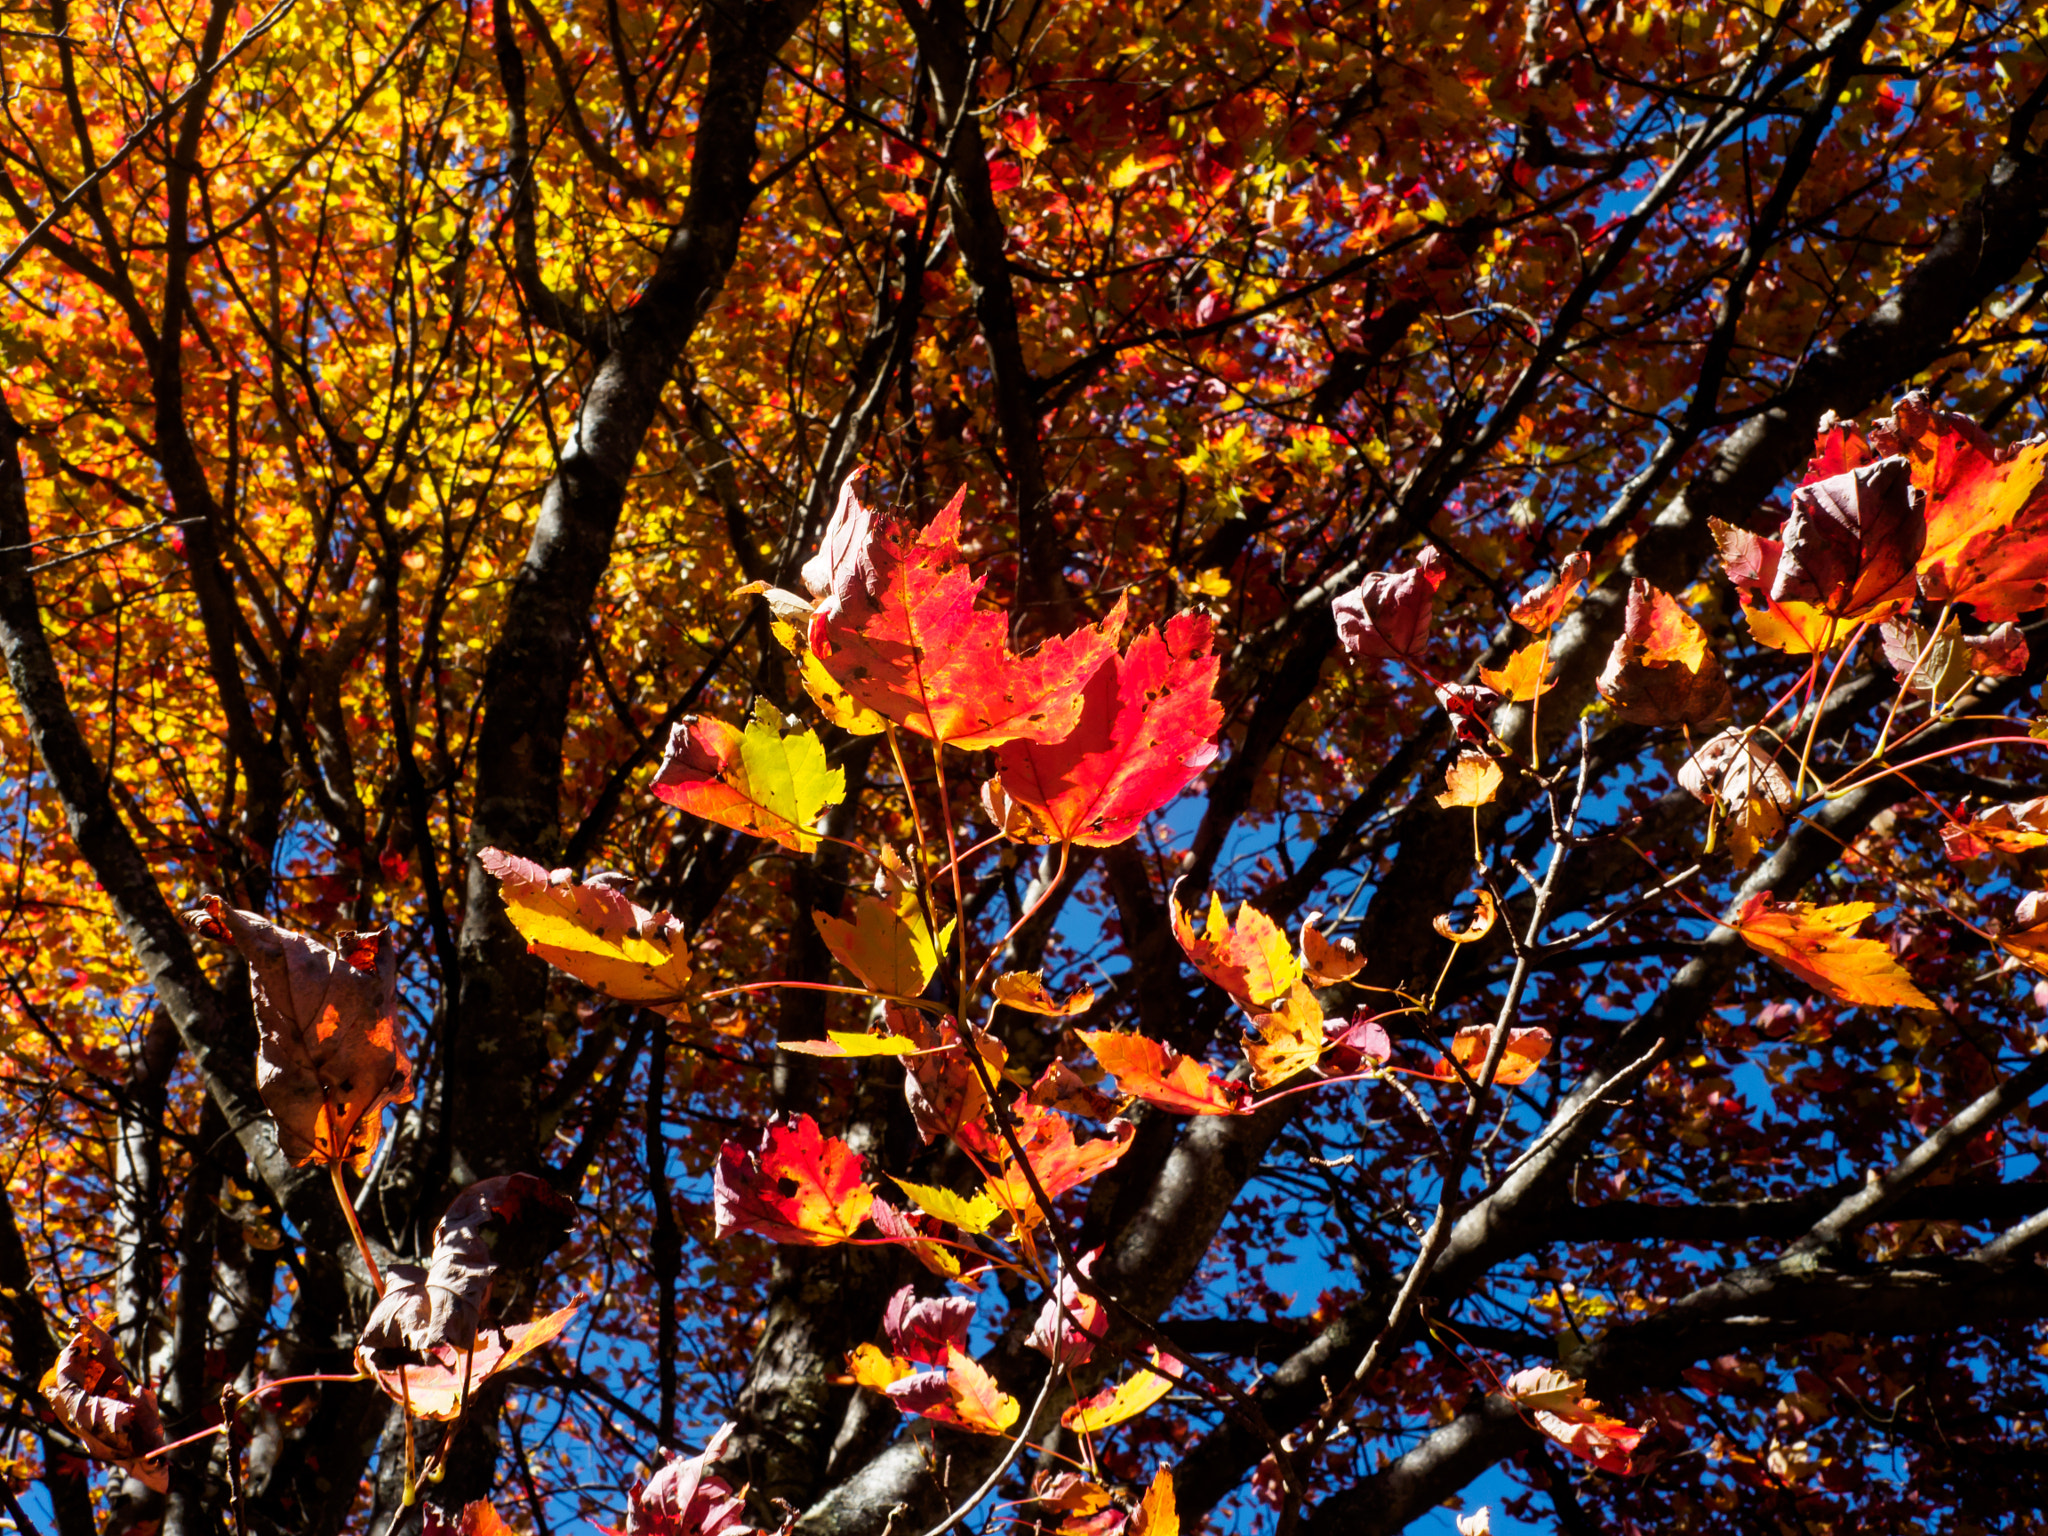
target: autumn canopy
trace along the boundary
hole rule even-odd
[[[1767,5],[708,0],[43,0],[0,16],[0,1384],[0,1528],[65,1536],[557,1536],[1301,1533],[2029,1530],[2048,1522],[2040,1330],[2048,1318],[2048,408],[2048,42],[2024,3]]]

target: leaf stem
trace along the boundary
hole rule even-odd
[[[381,1299],[385,1293],[385,1283],[346,1188],[341,1161],[337,1159],[328,1164],[335,1194],[355,1241],[361,1258],[376,1294]]]

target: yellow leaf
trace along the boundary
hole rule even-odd
[[[1817,605],[1794,601],[1772,603],[1766,608],[1744,608],[1742,612],[1757,643],[1788,654],[1803,655],[1826,651],[1832,642],[1846,637],[1854,627],[1827,614]]]
[[[820,911],[812,913],[814,922],[831,953],[869,988],[880,994],[916,998],[936,972],[939,956],[949,940],[954,924],[949,921],[935,944],[914,898],[907,893],[894,903],[864,894],[854,897],[852,921]]]
[[[1180,1524],[1172,1475],[1168,1467],[1160,1465],[1140,1504],[1125,1528],[1125,1536],[1178,1536]]]
[[[647,1006],[676,1019],[687,1019],[686,1000],[692,996],[691,973],[681,925],[671,914],[649,912],[603,883],[574,881],[567,870],[550,871],[526,859],[487,848],[480,856],[484,869],[498,880],[509,919],[537,957],[617,999]]]
[[[1083,1013],[1094,1003],[1094,989],[1085,987],[1063,1001],[1052,996],[1041,972],[1013,972],[997,977],[993,989],[996,1001],[1019,1010],[1052,1017],[1064,1017]]]
[[[920,1049],[915,1041],[899,1035],[848,1031],[828,1030],[825,1040],[784,1041],[778,1043],[778,1048],[785,1051],[823,1057],[860,1057],[884,1055],[909,1055]]]
[[[1148,1350],[1149,1367],[1111,1388],[1099,1392],[1066,1410],[1061,1419],[1062,1426],[1082,1433],[1092,1433],[1113,1427],[1141,1414],[1166,1396],[1181,1372],[1178,1362],[1165,1360],[1155,1347]]]
[[[1504,778],[1500,765],[1484,752],[1464,752],[1446,773],[1446,791],[1436,797],[1438,805],[1445,808],[1476,808],[1492,801]]]
[[[914,1183],[891,1176],[892,1180],[920,1211],[972,1234],[984,1233],[1003,1213],[1002,1207],[983,1190],[966,1197],[943,1188]]]
[[[883,1353],[874,1343],[863,1343],[847,1357],[848,1373],[856,1384],[880,1392],[894,1382],[915,1374],[916,1368],[913,1364]]]

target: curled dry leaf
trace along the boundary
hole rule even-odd
[[[1441,808],[1476,808],[1491,803],[1504,779],[1502,768],[1491,756],[1483,752],[1469,751],[1461,754],[1446,772],[1446,790],[1435,798]]]
[[[1791,783],[1753,731],[1730,727],[1702,744],[1681,766],[1677,782],[1699,801],[1716,805],[1726,821],[1732,854],[1740,866],[1752,861],[1760,845],[1780,835],[1797,803]]]
[[[701,1453],[691,1458],[672,1452],[646,1482],[636,1484],[630,1493],[622,1536],[751,1536],[751,1529],[745,1522],[745,1497],[711,1471],[737,1428],[728,1422],[713,1435]]]
[[[1186,1056],[1140,1034],[1113,1031],[1083,1032],[1079,1034],[1106,1069],[1116,1077],[1120,1091],[1166,1110],[1189,1115],[1233,1114],[1241,1111],[1246,1086],[1221,1078],[1198,1059]]]
[[[1165,1397],[1182,1374],[1182,1366],[1178,1360],[1162,1356],[1155,1346],[1147,1350],[1148,1367],[1112,1387],[1106,1388],[1068,1408],[1060,1417],[1062,1426],[1080,1433],[1096,1433],[1122,1423],[1142,1413]]]
[[[1510,610],[1510,616],[1515,623],[1532,632],[1541,634],[1551,628],[1565,613],[1589,574],[1591,567],[1591,558],[1585,551],[1575,551],[1566,557],[1556,574],[1543,585],[1515,603]]]
[[[1365,960],[1354,939],[1347,936],[1327,937],[1319,927],[1324,914],[1319,910],[1308,914],[1303,923],[1300,937],[1303,974],[1311,986],[1320,987],[1335,985],[1350,980],[1364,967]]]
[[[1783,549],[1769,593],[1774,603],[1805,602],[1834,618],[1851,623],[1910,600],[1915,592],[1915,569],[1927,539],[1926,493],[1912,483],[1909,466],[1904,457],[1891,457],[1797,487],[1792,496],[1792,512],[1783,530]]]
[[[1226,920],[1220,894],[1213,891],[1203,929],[1198,934],[1186,910],[1180,903],[1177,886],[1169,901],[1174,936],[1195,968],[1249,1009],[1285,996],[1301,977],[1301,967],[1284,932],[1264,914],[1246,903],[1241,904],[1234,924]]]
[[[1125,841],[1182,792],[1215,757],[1223,710],[1214,697],[1219,662],[1212,653],[1210,620],[1195,613],[1169,619],[1164,631],[1146,629],[1123,654],[1105,659],[1084,687],[1081,714],[1072,732],[1058,741],[1014,740],[1000,748],[998,776],[985,788],[984,803],[1006,836],[1022,841],[1107,846]]]
[[[1496,1086],[1516,1086],[1533,1077],[1553,1045],[1551,1033],[1540,1027],[1510,1028],[1507,1043],[1493,1079]],[[1478,1079],[1493,1042],[1495,1026],[1479,1025],[1460,1029],[1453,1038],[1451,1055],[1469,1078]],[[1440,1057],[1434,1074],[1439,1081],[1459,1081],[1451,1059]]]
[[[478,855],[483,869],[499,880],[509,919],[538,958],[616,999],[645,1006],[678,1020],[688,1019],[687,1004],[695,996],[682,925],[672,914],[641,908],[605,881],[577,881],[569,869],[548,870],[533,861],[489,847]]]
[[[166,1443],[154,1391],[147,1387],[137,1390],[122,1365],[113,1338],[92,1322],[83,1319],[38,1386],[58,1417],[94,1457],[118,1465],[161,1495],[168,1489],[168,1468],[163,1462],[144,1459]]]
[[[1054,998],[1042,974],[1037,972],[1011,972],[998,976],[993,986],[993,995],[999,1003],[1023,1011],[1050,1017],[1067,1017],[1084,1013],[1094,1004],[1095,994],[1092,988],[1084,987],[1065,999]]]
[[[1503,1385],[1503,1393],[1530,1413],[1538,1429],[1565,1449],[1605,1471],[1627,1476],[1632,1470],[1632,1454],[1645,1431],[1604,1414],[1599,1403],[1584,1396],[1584,1384],[1555,1368],[1533,1367],[1515,1373]]]
[[[984,580],[969,576],[961,553],[960,524],[963,490],[916,536],[862,506],[849,480],[818,555],[803,569],[806,586],[821,597],[808,629],[809,652],[854,702],[920,735],[968,750],[1021,739],[1057,743],[1072,734],[1084,709],[1083,685],[1113,653],[1127,612],[1121,599],[1106,619],[1019,656],[1009,648],[1006,616],[975,606]]]
[[[1391,658],[1416,666],[1427,641],[1433,616],[1433,597],[1444,578],[1441,553],[1432,545],[1421,552],[1414,567],[1400,572],[1382,572],[1367,576],[1356,589],[1335,599],[1332,606],[1339,642],[1351,656]]]
[[[1723,716],[1730,707],[1730,694],[1718,659],[1708,647],[1704,630],[1671,596],[1639,577],[1631,584],[1622,633],[1616,640],[1597,685],[1601,694],[1620,716],[1638,724],[1699,726]]]
[[[841,1140],[824,1136],[811,1116],[801,1115],[723,1144],[713,1175],[713,1210],[716,1235],[722,1238],[736,1230],[748,1230],[778,1242],[809,1246],[828,1246],[851,1238],[873,1205],[874,1189],[862,1181],[863,1159]]]
[[[353,1162],[360,1172],[379,1140],[383,1108],[412,1099],[411,1068],[396,1033],[396,956],[387,930],[338,934],[336,948],[274,925],[257,914],[234,910],[214,896],[186,917],[202,936],[235,946],[248,964],[258,1026],[257,1088],[277,1125],[281,1149],[297,1164]]]
[[[566,1328],[581,1304],[574,1303],[552,1314],[517,1328],[484,1328],[477,1333],[473,1350],[444,1344],[425,1352],[425,1364],[380,1367],[359,1347],[356,1356],[357,1364],[392,1402],[407,1404],[413,1416],[449,1422],[461,1416],[466,1403],[482,1390],[488,1379],[556,1339]]]
[[[1875,902],[1851,902],[1820,908],[1804,902],[1779,903],[1761,891],[1748,899],[1732,925],[1745,942],[1827,995],[1851,1004],[1932,1009],[1937,1005],[1922,993],[1888,946],[1880,941],[1853,937],[1854,929],[1877,910]]]
[[[824,810],[844,798],[844,771],[828,765],[822,744],[811,730],[787,730],[778,711],[763,698],[743,731],[716,719],[687,716],[673,727],[663,763],[650,788],[657,798],[710,821],[772,840],[800,854],[814,851],[821,842],[813,827]]]
[[[1432,926],[1439,935],[1455,944],[1472,943],[1484,938],[1492,929],[1498,917],[1497,903],[1489,890],[1481,889],[1475,895],[1475,908],[1472,916],[1462,930],[1454,926],[1454,919],[1449,913],[1434,918]]]
[[[508,1265],[519,1268],[536,1263],[557,1248],[577,1220],[577,1206],[545,1180],[524,1172],[481,1180],[458,1195],[436,1226],[429,1266],[391,1265],[386,1288],[361,1332],[357,1347],[379,1368],[419,1360],[438,1345],[470,1348],[483,1317],[495,1272]]]

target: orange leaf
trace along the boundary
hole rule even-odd
[[[2048,440],[2023,444],[2001,451],[1967,418],[1935,409],[1924,391],[1913,391],[1900,401],[1893,418],[1899,442],[1909,462],[1912,482],[1928,494],[1926,543],[1918,562],[1921,592],[1932,600],[1969,603],[1989,623],[2037,610],[2048,581]]]
[[[849,478],[818,555],[802,569],[804,582],[818,602],[809,630],[810,652],[856,702],[917,733],[967,750],[1017,740],[1059,742],[1073,733],[1084,708],[1083,684],[1113,652],[1126,612],[1121,599],[1106,619],[1020,656],[1010,650],[1005,615],[975,607],[984,580],[968,576],[962,556],[959,525],[964,489],[915,537],[861,505]]]
[[[499,880],[509,919],[534,953],[546,962],[617,999],[650,1007],[674,1019],[688,1019],[687,1003],[694,995],[682,927],[672,914],[641,908],[602,880],[576,881],[569,869],[550,871],[530,860],[487,847],[479,856],[483,869]]]
[[[1180,1526],[1172,1473],[1168,1467],[1161,1465],[1125,1530],[1125,1536],[1178,1536]]]
[[[1506,1048],[1497,1068],[1494,1083],[1500,1086],[1516,1086],[1532,1077],[1551,1049],[1552,1038],[1548,1031],[1539,1027],[1510,1029]],[[1494,1026],[1480,1025],[1459,1030],[1452,1041],[1452,1056],[1476,1082],[1491,1047]],[[1458,1081],[1450,1059],[1439,1057],[1435,1076],[1439,1081]]]
[[[1761,645],[1791,655],[1822,654],[1852,633],[1853,625],[1830,615],[1818,606],[1802,601],[1768,601],[1765,607],[1744,607],[1741,611],[1753,639]]]
[[[1301,933],[1301,954],[1305,979],[1313,986],[1329,986],[1349,980],[1363,968],[1365,961],[1354,940],[1348,937],[1327,938],[1318,926],[1324,914],[1315,910],[1305,918]]]
[[[1200,1061],[1174,1051],[1142,1035],[1110,1031],[1080,1032],[1080,1036],[1107,1070],[1116,1076],[1121,1091],[1173,1112],[1188,1114],[1231,1114],[1241,1112],[1245,1086],[1221,1078]]]
[[[1599,1403],[1584,1396],[1584,1384],[1555,1367],[1531,1367],[1515,1373],[1503,1385],[1503,1394],[1531,1413],[1537,1428],[1567,1450],[1603,1470],[1627,1476],[1632,1470],[1632,1453],[1645,1432],[1604,1414]]]
[[[1552,627],[1565,612],[1589,573],[1591,565],[1590,556],[1583,551],[1577,551],[1566,557],[1555,577],[1511,607],[1510,618],[1525,629],[1540,634]]]
[[[1042,974],[1037,972],[1013,972],[997,977],[992,992],[998,1002],[1019,1010],[1051,1017],[1066,1017],[1084,1013],[1093,1005],[1095,994],[1092,988],[1084,987],[1064,1000],[1053,998]]]
[[[1491,892],[1482,888],[1476,893],[1474,914],[1463,930],[1453,927],[1453,920],[1450,914],[1443,914],[1433,920],[1432,926],[1439,935],[1455,944],[1473,943],[1483,938],[1490,932],[1498,918],[1498,906]]]
[[[1557,685],[1555,678],[1544,679],[1544,672],[1548,658],[1549,641],[1545,639],[1530,643],[1512,654],[1504,667],[1498,670],[1481,667],[1478,674],[1484,683],[1512,702],[1529,702]]]
[[[1598,682],[1599,692],[1622,718],[1645,725],[1701,725],[1728,712],[1730,695],[1719,661],[1708,649],[1704,630],[1670,595],[1637,577],[1630,588],[1622,634],[1617,638]]]
[[[715,1233],[721,1238],[736,1230],[750,1230],[778,1242],[823,1247],[851,1238],[873,1203],[873,1187],[861,1181],[863,1159],[842,1141],[822,1136],[815,1120],[804,1114],[793,1120],[770,1126],[750,1138],[724,1143],[712,1178]]]
[[[1111,1121],[1109,1137],[1076,1143],[1071,1123],[1060,1114],[1024,1100],[1013,1111],[1020,1124],[1018,1140],[1047,1198],[1056,1201],[1062,1194],[1100,1174],[1120,1159],[1130,1144],[1136,1128],[1126,1120]],[[1029,1227],[1044,1215],[1036,1209],[1029,1181],[1009,1153],[1007,1137],[996,1142],[1008,1170],[989,1184],[989,1192],[1007,1209],[1017,1213],[1018,1224]]]
[[[1818,908],[1803,902],[1779,904],[1761,892],[1749,898],[1733,925],[1744,941],[1829,996],[1851,1004],[1932,1009],[1937,1005],[1917,989],[1909,974],[1884,942],[1852,937],[1853,930],[1877,910],[1874,902],[1853,902]]]
[[[796,853],[810,853],[819,846],[820,838],[813,828],[821,813],[844,796],[844,771],[827,763],[824,748],[812,731],[785,730],[780,713],[764,698],[757,703],[754,719],[742,730],[717,719],[687,716],[674,727],[662,766],[650,788],[655,797],[710,821],[776,841]]]
[[[1247,903],[1241,904],[1235,925],[1227,923],[1219,893],[1212,892],[1206,922],[1199,936],[1176,894],[1169,898],[1174,935],[1197,970],[1249,1008],[1285,996],[1300,977],[1302,969],[1284,932],[1267,917]]]
[[[1491,802],[1504,779],[1503,772],[1498,763],[1484,752],[1470,751],[1461,754],[1446,774],[1446,791],[1435,798],[1439,806],[1445,808],[1476,808]]]
[[[1015,1424],[1022,1411],[1017,1399],[1001,1391],[988,1371],[957,1347],[948,1346],[946,1380],[952,1397],[953,1421],[972,1432],[1001,1435]]]
[[[360,1173],[379,1140],[383,1108],[413,1099],[410,1066],[396,1032],[396,956],[388,930],[339,934],[337,949],[209,897],[186,918],[202,936],[233,945],[247,962],[258,1025],[257,1087],[277,1125],[281,1149],[297,1164],[352,1161]]]
[[[1180,1362],[1162,1356],[1155,1346],[1148,1349],[1149,1368],[1141,1371],[1112,1388],[1107,1388],[1068,1408],[1062,1415],[1061,1425],[1080,1433],[1094,1433],[1113,1427],[1139,1415],[1164,1398],[1183,1372]]]

